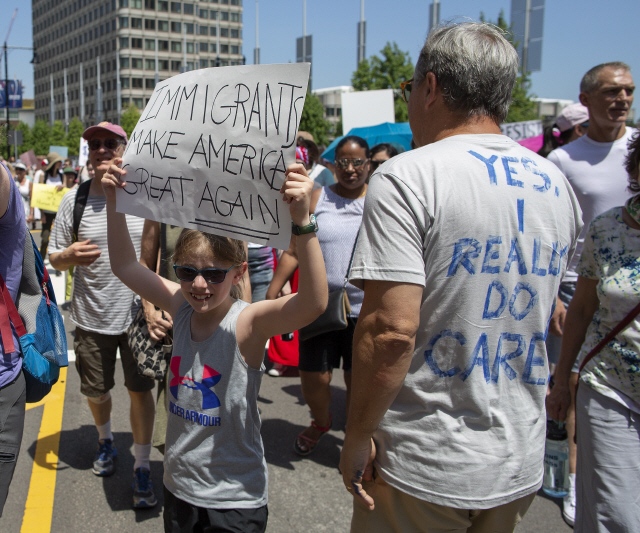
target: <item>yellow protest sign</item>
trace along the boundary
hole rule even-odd
[[[36,207],[44,210],[57,212],[60,203],[64,194],[71,189],[63,188],[59,190],[57,185],[34,184],[33,186],[31,198],[31,207]]]

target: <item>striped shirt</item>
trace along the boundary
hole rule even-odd
[[[112,273],[108,253],[106,200],[105,196],[89,196],[79,227],[78,236],[79,241],[91,240],[90,244],[96,244],[102,253],[96,261],[88,266],[74,266],[74,285],[70,311],[70,318],[75,325],[87,331],[110,335],[117,335],[126,331],[139,307],[139,298]],[[73,213],[78,187],[66,193],[61,202],[50,238],[49,254],[63,251],[72,244],[73,222]],[[126,219],[137,256],[140,257],[140,244],[144,222],[142,218],[126,215]]]

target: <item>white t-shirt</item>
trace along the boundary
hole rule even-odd
[[[582,225],[578,202],[566,179],[554,165],[504,136],[488,134],[455,136],[397,156],[382,165],[372,178],[367,193],[363,221],[351,276],[352,280],[383,280],[424,286],[414,356],[402,388],[375,433],[377,471],[392,486],[425,501],[456,508],[483,509],[495,507],[536,491],[542,484],[546,417],[544,405],[548,375],[545,339],[559,283]]]
[[[592,140],[586,135],[567,145],[552,151],[548,157],[566,176],[573,188],[583,213],[584,227],[579,239],[575,254],[562,281],[575,283],[577,279],[576,269],[581,253],[588,226],[595,217],[614,207],[623,205],[632,194],[628,190],[628,177],[623,163],[628,151],[627,145],[636,129],[626,128],[625,135],[616,141],[603,143]]]
[[[96,261],[88,266],[74,266],[74,280],[73,295],[71,300],[70,317],[74,324],[87,331],[110,335],[117,335],[126,331],[138,309],[139,301],[135,294],[112,273],[108,253],[106,200],[105,196],[89,196],[78,230],[78,241],[91,240],[90,244],[97,244],[102,253]],[[49,249],[50,254],[64,251],[73,241],[73,211],[78,188],[76,187],[63,196],[50,238]],[[127,224],[136,253],[139,259],[144,218],[126,215]]]

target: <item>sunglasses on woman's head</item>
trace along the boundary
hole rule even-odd
[[[228,272],[235,267],[232,266],[227,269],[216,269],[212,268],[199,270],[192,267],[176,265],[174,263],[173,267],[177,278],[182,281],[193,282],[198,275],[202,275],[205,281],[210,284],[218,284],[223,282]]]
[[[115,150],[121,144],[125,144],[124,139],[108,138],[103,140],[101,139],[93,139],[89,141],[89,147],[91,151],[99,150],[103,144],[105,148],[109,150]]]

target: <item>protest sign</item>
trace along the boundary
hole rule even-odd
[[[34,184],[32,189],[31,206],[34,207],[49,211],[57,212],[62,198],[70,189],[64,188],[58,191],[56,185]]]
[[[30,150],[20,155],[19,157],[22,163],[29,167],[39,164],[38,160],[33,150]]]
[[[124,154],[123,168],[127,170],[125,187],[117,191],[117,210],[123,213],[279,248],[288,248],[291,234],[291,220],[288,207],[279,191],[288,165],[295,162],[296,136],[305,100],[310,66],[307,62],[294,64],[237,66],[203,69],[180,74],[157,85],[132,134]]]
[[[532,120],[528,121],[509,123],[504,123],[500,125],[501,130],[503,135],[506,135],[515,141],[519,141],[523,139],[537,136],[543,133],[542,120]]]

